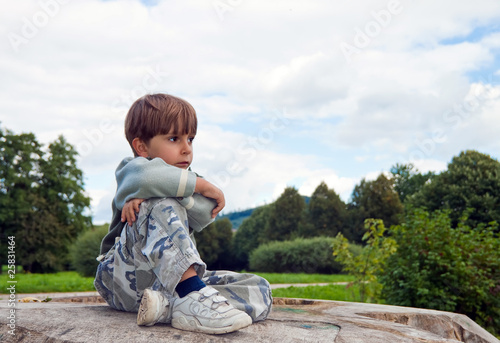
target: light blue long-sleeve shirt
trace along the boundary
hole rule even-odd
[[[112,203],[112,220],[108,233],[101,242],[100,254],[106,254],[115,243],[116,238],[120,236],[125,223],[121,222],[121,212],[126,202],[135,198],[176,197],[187,210],[189,223],[193,225],[195,230],[199,231],[213,221],[211,217],[211,212],[216,205],[215,201],[194,193],[197,175],[196,173],[169,165],[160,158],[148,159],[141,157],[129,157],[122,160],[116,170],[117,191]]]

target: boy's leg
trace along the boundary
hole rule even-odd
[[[169,296],[173,296],[177,285],[191,270],[192,274],[187,276],[197,275],[201,278],[204,274],[206,266],[200,257],[195,245],[189,237],[186,210],[175,199],[166,198],[154,201],[149,199],[146,206],[141,205],[141,209],[137,222],[137,229],[139,238],[134,246],[134,253],[145,257],[147,261],[147,268],[153,272],[160,284],[157,290],[167,293]]]
[[[178,283],[192,267],[200,279],[204,275],[205,267],[187,230],[186,210],[173,199],[156,199],[143,202],[138,220],[132,227],[126,226],[120,240],[100,265],[95,283],[96,287],[110,305],[117,309],[129,311],[139,311],[138,321],[142,318],[155,318],[151,320],[143,321],[142,325],[151,325],[160,320],[164,322],[172,322],[173,326],[180,329],[218,334],[233,331],[251,324],[252,320],[248,315],[230,305],[226,298],[220,296],[215,289],[208,287],[190,293],[183,298],[179,298],[175,290]]]
[[[220,292],[234,307],[247,313],[251,317],[254,322],[266,319],[271,310],[272,304],[272,297],[270,285],[266,279],[253,274],[239,273],[221,270],[219,271],[207,271],[202,279],[206,284],[211,286]]]
[[[141,212],[138,221],[140,235],[144,235],[143,244],[134,246],[135,250],[140,248],[140,253],[146,257],[161,286],[155,294],[158,301],[152,302],[146,297],[141,303],[138,316],[138,323],[142,325],[152,325],[158,321],[171,322],[173,327],[184,330],[216,334],[231,332],[250,325],[253,321],[245,312],[235,309],[224,297],[220,296],[218,291],[202,283],[201,279],[205,272],[206,267],[201,259],[194,243],[189,236],[188,225],[185,209],[177,201],[170,199],[163,199],[154,205],[145,224],[141,224]],[[170,305],[167,311],[158,311],[164,302],[163,296],[168,297]],[[143,318],[153,318],[153,320],[143,320]]]
[[[130,256],[126,247],[126,226],[123,230],[119,240],[110,250],[98,266],[94,285],[96,289],[109,305],[116,310],[127,311],[135,311],[137,304],[137,289],[135,281],[137,278],[137,266],[133,256]]]
[[[175,199],[151,199],[142,203],[138,219],[133,226],[125,226],[119,240],[99,265],[95,283],[96,288],[110,305],[115,309],[134,312],[138,310],[144,289],[149,288],[163,293],[169,299],[173,297],[176,285],[190,267],[197,274],[202,276],[205,270],[205,266],[198,253],[185,228],[187,219],[185,210]]]

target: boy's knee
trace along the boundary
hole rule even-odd
[[[177,202],[175,198],[149,198],[151,199],[147,199],[141,204],[141,208],[143,204],[145,206],[143,207],[148,207],[150,208],[156,206],[160,204],[165,205],[175,205]]]
[[[162,216],[163,215],[167,215],[172,212],[177,213],[181,215],[185,214],[186,211],[184,207],[180,205],[178,201],[174,198],[154,198],[150,199],[146,199],[141,205],[139,216],[144,215],[149,215],[154,212],[158,215]]]

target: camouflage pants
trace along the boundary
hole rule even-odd
[[[270,285],[264,278],[250,274],[243,274],[227,271],[206,271],[206,266],[200,257],[193,240],[188,231],[186,211],[175,199],[164,198],[148,200],[142,203],[137,221],[131,226],[125,225],[120,238],[99,264],[94,284],[100,294],[110,306],[118,310],[134,312],[138,311],[144,289],[149,288],[162,292],[172,303],[177,296],[175,288],[185,271],[192,265],[202,280],[219,291],[235,307],[249,314],[254,321],[265,320],[271,309],[272,301]]]

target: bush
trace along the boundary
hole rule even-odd
[[[250,258],[250,269],[262,272],[293,273],[318,273],[323,274],[340,273],[342,270],[340,263],[336,262],[332,251],[333,238],[327,237],[317,237],[308,239],[299,238],[292,241],[274,242],[268,243],[260,246],[251,253]]]
[[[357,256],[352,253],[347,240],[340,232],[334,240],[333,249],[338,261],[344,265],[344,270],[355,277],[354,285],[358,286],[361,302],[368,300],[371,302],[379,302],[382,286],[377,279],[377,275],[383,273],[387,259],[396,251],[396,243],[393,238],[384,237],[386,229],[381,219],[365,219],[365,228],[366,232],[362,239],[366,244]]]
[[[385,272],[379,280],[383,285],[383,294],[388,304],[416,307],[420,307],[461,313],[466,315],[491,332],[498,335],[500,331],[500,241],[496,223],[490,223],[491,227],[480,226],[476,228],[471,228],[465,225],[467,218],[462,219],[457,228],[452,228],[452,224],[447,212],[438,212],[431,216],[421,209],[408,214],[404,224],[391,228],[393,238],[397,241],[398,250],[388,259]]]
[[[79,274],[85,277],[95,276],[96,270],[99,262],[95,260],[99,254],[101,241],[108,231],[108,225],[102,225],[87,231],[78,236],[74,244],[71,246],[70,251],[71,265]]]

